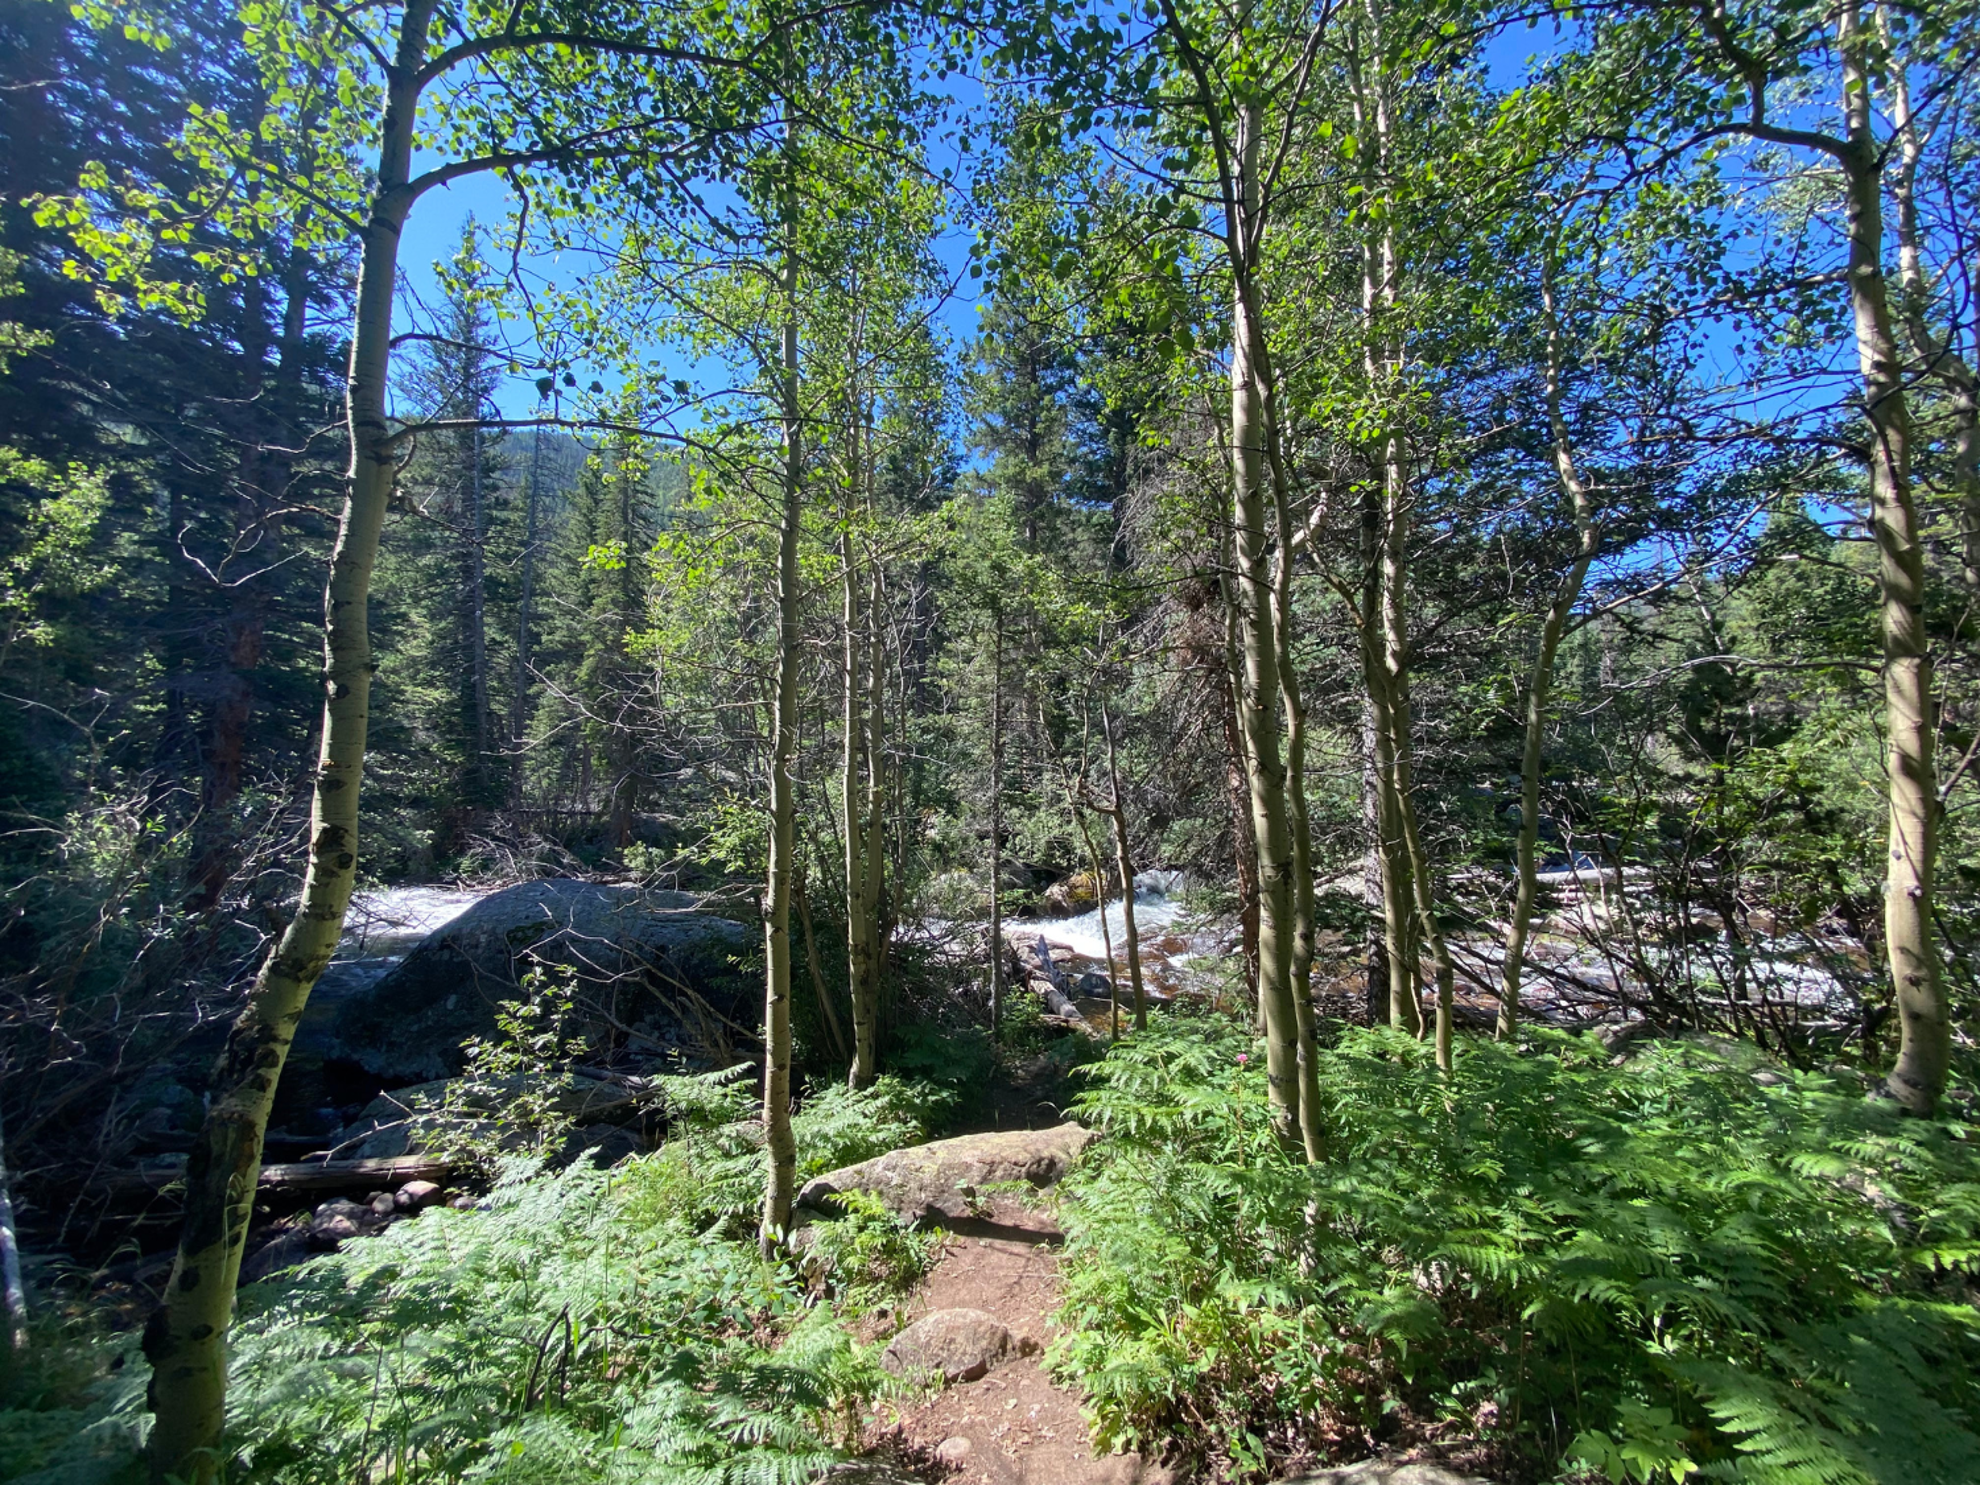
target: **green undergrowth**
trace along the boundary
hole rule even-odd
[[[843,1457],[862,1407],[893,1385],[842,1322],[913,1285],[931,1256],[930,1244],[877,1205],[861,1208],[786,1261],[758,1257],[752,1213],[762,1184],[761,1138],[746,1127],[750,1089],[730,1075],[666,1080],[676,1136],[659,1152],[603,1172],[582,1162],[558,1173],[514,1161],[476,1210],[435,1209],[244,1293],[232,1350],[230,1481],[290,1485],[347,1485],[348,1481],[699,1482],[703,1485],[796,1485]],[[0,1411],[0,1456],[13,1478],[68,1485],[136,1479],[132,1457],[142,1430],[142,1360],[129,1335],[100,1343],[98,1383]],[[913,1085],[889,1079],[860,1094],[837,1089],[811,1100],[796,1126],[806,1168],[824,1169],[920,1138],[932,1104]],[[66,1441],[94,1425],[86,1453]]]
[[[1467,1040],[1448,1084],[1423,1045],[1387,1031],[1348,1031],[1320,1057],[1330,1156],[1315,1168],[1291,1158],[1270,1129],[1262,1060],[1246,1028],[1210,1017],[1164,1018],[1095,1067],[1079,1112],[1108,1135],[1068,1180],[1062,1210],[1069,1236],[1060,1372],[1089,1390],[1102,1443],[1179,1450],[1239,1479],[1312,1454],[1356,1457],[1381,1444],[1468,1440],[1508,1478],[1678,1482],[1688,1477],[1763,1485],[1969,1485],[1980,1478],[1980,1319],[1971,1283],[1980,1248],[1980,1130],[1956,1120],[1917,1121],[1823,1076],[1782,1072],[1741,1051],[1660,1042],[1618,1066],[1595,1039],[1540,1032],[1520,1050]]]

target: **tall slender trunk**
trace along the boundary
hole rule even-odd
[[[1559,645],[1583,587],[1599,541],[1591,495],[1577,468],[1563,406],[1563,349],[1549,266],[1541,284],[1546,341],[1545,395],[1556,481],[1571,507],[1577,540],[1574,559],[1558,583],[1544,621],[1537,650],[1527,680],[1521,772],[1521,819],[1516,848],[1516,893],[1506,937],[1496,1035],[1509,1041],[1516,1031],[1525,953],[1537,891],[1536,859],[1539,830],[1540,788],[1547,710]]]
[[[1289,968],[1290,992],[1297,1040],[1296,1055],[1299,1083],[1299,1127],[1307,1160],[1317,1162],[1323,1157],[1324,1144],[1318,1076],[1318,1035],[1311,985],[1315,940],[1315,904],[1310,825],[1304,775],[1307,715],[1292,648],[1292,582],[1296,550],[1293,526],[1290,481],[1286,472],[1279,404],[1273,379],[1267,376],[1264,421],[1278,548],[1274,588],[1274,621],[1279,637],[1278,654],[1279,690],[1286,731],[1286,794],[1293,852],[1293,932]]]
[[[1259,993],[1259,936],[1260,916],[1257,845],[1249,804],[1249,777],[1238,699],[1243,673],[1242,653],[1238,640],[1237,604],[1233,582],[1227,577],[1219,582],[1225,631],[1223,654],[1215,676],[1225,748],[1226,786],[1231,812],[1241,951],[1247,988],[1255,1004],[1263,1005]]]
[[[397,249],[411,198],[408,183],[421,65],[435,0],[407,0],[387,81],[376,181],[362,242],[347,396],[351,449],[347,494],[325,594],[325,708],[300,906],[262,967],[223,1053],[206,1116],[189,1155],[185,1175],[185,1224],[163,1301],[145,1329],[144,1351],[153,1368],[148,1397],[156,1420],[149,1447],[152,1478],[214,1479],[225,1410],[226,1338],[257,1182],[268,1115],[297,1021],[340,936],[356,873],[358,812],[372,667],[366,609],[380,531],[396,469],[386,400]]]
[[[791,1122],[790,903],[795,845],[795,794],[791,768],[796,738],[801,637],[798,551],[801,526],[801,414],[799,394],[797,207],[794,181],[787,184],[780,403],[783,447],[782,493],[778,557],[778,653],[771,723],[769,848],[764,908],[766,943],[764,1122],[766,1137],[766,1184],[762,1215],[761,1244],[766,1257],[781,1246],[788,1231],[795,1190],[796,1152]]]
[[[1113,829],[1117,864],[1123,891],[1123,925],[1124,947],[1137,1032],[1146,1030],[1147,1014],[1146,996],[1135,913],[1135,873],[1126,813],[1121,794],[1118,759],[1109,710],[1103,699],[1101,712],[1109,775],[1109,816]]]
[[[1362,901],[1368,917],[1364,933],[1365,1009],[1370,1026],[1393,1018],[1394,1007],[1390,984],[1392,960],[1389,951],[1389,932],[1384,913],[1386,899],[1384,838],[1386,803],[1378,745],[1379,732],[1373,704],[1365,686],[1360,706],[1359,733],[1361,772],[1361,811],[1364,840],[1362,867]]]
[[[520,811],[524,803],[525,770],[522,765],[531,661],[532,619],[536,552],[540,512],[543,429],[539,426],[535,432],[525,511],[525,531],[518,602],[514,678],[509,721],[509,744],[512,757],[509,791],[511,810]]]
[[[1878,550],[1887,735],[1888,819],[1885,930],[1889,967],[1896,993],[1901,1045],[1886,1084],[1894,1098],[1920,1115],[1933,1113],[1945,1087],[1950,1057],[1950,1027],[1932,921],[1938,811],[1932,666],[1923,616],[1925,573],[1909,465],[1912,430],[1904,383],[1904,365],[1893,327],[1882,260],[1882,151],[1872,127],[1871,75],[1865,57],[1867,42],[1854,5],[1845,8],[1841,28],[1846,136],[1837,155],[1845,178],[1849,289],[1870,440],[1871,514]]]
[[[876,1045],[882,1012],[882,994],[891,932],[886,913],[886,819],[887,777],[885,739],[887,658],[882,618],[885,608],[884,572],[877,554],[868,557],[870,589],[867,606],[868,642],[867,672],[868,684],[866,760],[867,770],[865,871],[859,908],[865,921],[868,947],[866,998],[871,1006]],[[870,1056],[877,1076],[877,1048]],[[868,457],[868,480],[873,475]]]
[[[1001,1034],[1006,953],[1003,938],[1001,884],[1002,782],[1004,737],[1002,684],[1004,639],[1000,606],[992,606],[993,661],[990,718],[989,817],[990,915],[989,944],[990,962],[990,1007],[992,1038],[997,1040]]]
[[[854,1055],[847,1079],[854,1089],[868,1086],[876,1075],[876,1006],[870,994],[873,947],[868,916],[866,882],[870,868],[864,780],[868,735],[864,716],[867,696],[862,608],[862,584],[856,540],[849,521],[841,540],[843,656],[841,815],[848,958],[848,986],[854,1026]]]
[[[1407,657],[1394,643],[1404,616],[1401,607],[1406,572],[1399,530],[1404,496],[1400,436],[1392,427],[1379,440],[1375,478],[1364,486],[1360,511],[1360,553],[1363,566],[1358,617],[1373,791],[1373,850],[1378,859],[1383,961],[1386,969],[1389,1024],[1421,1035],[1424,1029],[1418,983],[1418,919],[1402,797],[1398,788],[1397,661]],[[1399,359],[1390,328],[1398,289],[1393,237],[1373,222],[1364,231],[1362,247],[1363,368],[1371,397],[1392,397]],[[1358,136],[1372,138],[1374,147],[1362,150],[1364,192],[1368,201],[1384,200],[1388,122],[1386,79],[1382,74],[1381,11],[1375,0],[1368,0],[1363,9],[1375,54],[1375,78],[1367,78],[1359,54],[1351,55],[1352,101]]]
[[[1254,101],[1241,105],[1234,123],[1233,199],[1227,202],[1234,289],[1231,370],[1235,549],[1240,643],[1244,668],[1238,698],[1259,864],[1260,921],[1259,990],[1272,1118],[1282,1137],[1290,1139],[1297,1129],[1299,1092],[1298,1037],[1291,976],[1296,934],[1293,851],[1279,723],[1280,674],[1266,468],[1265,368],[1260,363],[1265,340],[1253,273],[1260,243],[1258,160],[1263,108]]]

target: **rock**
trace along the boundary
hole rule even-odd
[[[439,1200],[443,1189],[435,1182],[424,1180],[416,1180],[405,1183],[393,1196],[394,1206],[401,1211],[419,1211]]]
[[[556,1165],[563,1166],[585,1157],[597,1168],[605,1169],[646,1150],[646,1142],[633,1130],[602,1123],[594,1123],[572,1130],[566,1137],[555,1159]]]
[[[1105,999],[1109,997],[1112,990],[1112,982],[1106,974],[1096,971],[1091,971],[1082,975],[1074,982],[1076,990],[1082,995]]]
[[[457,1079],[439,1079],[379,1095],[331,1141],[346,1157],[364,1159],[393,1158],[432,1151],[448,1131],[493,1135],[497,1127],[494,1118],[523,1090],[520,1077],[486,1089],[472,1089]],[[615,1119],[637,1117],[642,1096],[622,1085],[575,1072],[561,1074],[551,1105],[560,1117],[590,1125],[610,1125]],[[454,1112],[443,1113],[454,1093]]]
[[[320,1241],[333,1243],[360,1235],[361,1229],[357,1221],[341,1213],[319,1218],[313,1222],[310,1230],[313,1236]]]
[[[473,1210],[477,1204],[475,1197],[463,1194],[455,1197],[446,1203],[449,1208],[459,1210]]]
[[[391,1192],[379,1192],[371,1195],[367,1204],[374,1215],[389,1216],[395,1212],[395,1195]]]
[[[1074,1123],[1040,1131],[1006,1131],[964,1136],[907,1148],[812,1178],[798,1193],[797,1206],[831,1211],[831,1199],[841,1191],[860,1190],[873,1192],[895,1212],[920,1221],[939,1216],[959,1218],[971,1215],[977,1193],[986,1186],[1022,1180],[1040,1189],[1055,1184],[1076,1157],[1096,1136]]]
[[[881,1367],[896,1377],[939,1372],[947,1382],[976,1380],[1013,1349],[1009,1329],[989,1313],[972,1309],[952,1309],[933,1312],[905,1329],[891,1341],[881,1357]]]
[[[947,1438],[938,1443],[933,1451],[934,1458],[938,1463],[951,1468],[960,1468],[967,1460],[972,1451],[972,1445],[969,1439],[959,1435]]]
[[[1077,871],[1051,885],[1043,894],[1042,903],[1046,913],[1062,916],[1070,916],[1089,911],[1096,907],[1097,899],[1094,876],[1088,871]]]
[[[259,1282],[299,1265],[318,1249],[311,1228],[291,1228],[263,1245],[243,1263],[239,1281],[244,1284]]]
[[[298,1029],[295,1051],[300,1063],[351,1062],[389,1085],[446,1077],[461,1070],[465,1039],[495,1034],[495,1006],[519,995],[522,974],[534,965],[567,965],[589,987],[611,986],[615,1017],[656,1043],[714,1047],[748,1031],[759,988],[744,962],[761,947],[760,931],[702,910],[693,894],[548,878],[495,892],[432,932],[376,981],[320,1002],[313,996]]]
[[[1282,1485],[1491,1485],[1479,1477],[1460,1474],[1442,1466],[1428,1463],[1401,1463],[1379,1460],[1368,1460],[1349,1466],[1326,1470],[1299,1477]]]

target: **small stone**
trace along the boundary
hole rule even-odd
[[[460,1195],[449,1200],[447,1204],[450,1208],[460,1210],[472,1210],[476,1204],[475,1198],[465,1195]]]
[[[319,1240],[338,1241],[359,1235],[361,1230],[356,1221],[342,1214],[334,1214],[316,1220],[311,1227],[312,1234]]]
[[[882,1367],[894,1376],[936,1372],[949,1382],[976,1380],[1011,1350],[1012,1340],[1009,1330],[993,1316],[979,1310],[960,1308],[934,1312],[906,1328],[890,1342],[881,1359]]]
[[[960,1467],[972,1452],[972,1443],[965,1437],[958,1435],[943,1439],[934,1449],[934,1457],[937,1462],[950,1467]]]
[[[391,1215],[395,1209],[395,1197],[393,1193],[387,1192],[380,1192],[371,1196],[368,1203],[369,1209],[375,1215]]]
[[[441,1196],[442,1188],[435,1182],[424,1180],[413,1180],[402,1185],[392,1197],[394,1206],[400,1211],[418,1211],[433,1203]]]

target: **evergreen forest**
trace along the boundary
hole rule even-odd
[[[35,1485],[1265,1485],[1974,1485],[1980,1457],[1980,3],[1935,0],[0,0],[0,1479]]]

